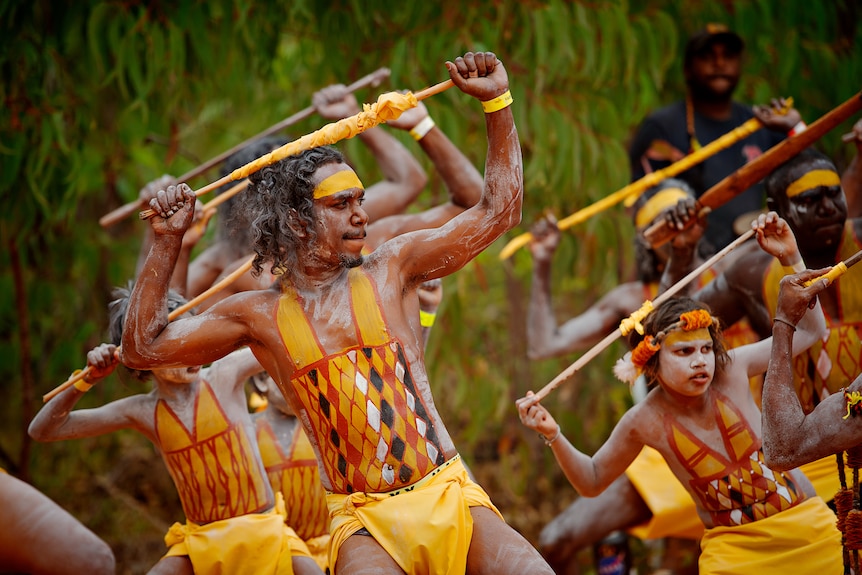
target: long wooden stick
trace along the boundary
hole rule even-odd
[[[288,117],[205,162],[176,178],[174,183],[185,182],[205,172],[255,141],[276,133],[290,126],[311,116],[316,110],[315,106],[310,106]],[[136,199],[120,207],[100,218],[99,222],[102,227],[109,227],[147,206]],[[367,87],[376,87],[392,74],[390,69],[383,67],[363,77],[346,87],[347,91],[351,93],[357,90]]]
[[[657,297],[653,303],[653,307],[657,308],[669,299],[734,249],[755,235],[755,230],[749,230],[728,245]],[[572,376],[623,334],[619,327],[612,332],[557,376],[536,394],[537,399],[541,400],[562,383]]]
[[[284,158],[315,147],[332,144],[343,139],[352,137],[387,120],[378,116],[378,112],[382,111],[396,118],[403,112],[397,106],[415,106],[411,98],[419,101],[446,90],[454,85],[451,78],[414,94],[400,94],[392,92],[379,97],[377,103],[357,114],[328,124],[313,132],[286,144],[252,161],[217,180],[194,191],[198,197],[232,181],[247,177],[253,173]],[[148,219],[157,214],[153,209],[140,211],[140,219]]]
[[[176,319],[214,294],[220,291],[235,281],[241,276],[251,269],[255,255],[252,255],[238,268],[218,282],[191,300],[173,310],[168,317],[169,321]],[[90,366],[86,367],[55,388],[51,391],[43,395],[43,403],[48,401],[75,383],[84,379],[90,372]]]
[[[635,198],[648,189],[667,179],[685,171],[760,129],[764,125],[756,118],[751,118],[743,124],[721,136],[717,139],[666,167],[648,174],[594,203],[560,220],[557,225],[560,230],[564,230],[582,222],[628,198]],[[532,239],[532,233],[526,232],[514,238],[500,251],[499,258],[503,260],[508,259],[519,249],[529,244]]]
[[[780,164],[797,154],[862,108],[862,91],[821,117],[802,132],[784,140],[714,185],[699,198],[699,205],[714,209],[726,203],[765,177]],[[662,220],[644,231],[644,236],[654,248],[662,245],[682,231],[668,225]],[[690,227],[695,221],[689,220],[685,227]]]

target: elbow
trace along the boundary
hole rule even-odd
[[[149,370],[152,366],[152,362],[148,362],[146,357],[140,353],[138,353],[136,348],[133,344],[133,340],[127,341],[124,336],[120,349],[119,347],[119,357],[120,363],[130,369],[139,370]]]
[[[553,357],[553,353],[552,355],[547,348],[530,343],[528,343],[527,352],[527,358],[534,361],[547,359]]]
[[[765,462],[770,468],[776,471],[784,471],[792,469],[797,466],[790,453],[786,450],[776,447],[773,442],[768,442],[764,441],[762,448]]]
[[[28,435],[34,440],[38,442],[46,442],[50,440],[50,439],[43,426],[39,424],[38,417],[32,420],[28,428]]]

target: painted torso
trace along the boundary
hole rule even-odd
[[[834,317],[824,311],[829,329],[829,337],[825,342],[817,341],[809,350],[793,358],[794,384],[803,409],[807,412],[811,412],[822,399],[846,386],[856,378],[862,365],[862,267],[853,266],[831,287],[837,296],[837,313]],[[764,302],[773,317],[777,306],[779,283],[784,274],[779,262],[775,259],[766,270],[763,285]],[[839,251],[840,260],[845,260],[862,248],[852,227],[852,222],[848,221]]]
[[[255,420],[257,439],[265,469],[274,491],[280,491],[284,497],[287,513],[285,521],[304,540],[328,534],[329,517],[325,499],[325,493],[320,482],[320,478],[316,455],[307,436],[300,426],[295,426],[292,434],[284,441],[279,439],[269,420],[261,413]]]
[[[361,267],[351,269],[348,275],[351,311],[359,344],[328,355],[323,349],[296,291],[284,283],[277,311],[277,322],[286,353],[296,370],[291,379],[292,390],[301,405],[300,419],[306,427],[332,491],[338,493],[391,491],[414,483],[444,462],[444,453],[429,411],[417,389],[402,344],[390,336],[386,328],[375,287]]]
[[[242,423],[230,420],[209,384],[202,377],[194,401],[194,428],[189,430],[166,402],[159,398],[154,413],[154,429],[163,458],[178,491],[187,520],[203,524],[249,513],[264,511],[272,505],[267,482],[252,441]]]
[[[729,399],[713,389],[711,396],[717,427],[721,432],[727,456],[715,450],[670,415],[664,416],[664,425],[670,448],[678,461],[692,476],[688,486],[696,496],[700,507],[708,513],[714,525],[732,526],[753,522],[794,506],[806,498],[788,474],[770,469],[764,461],[760,440],[746,422],[740,411]]]

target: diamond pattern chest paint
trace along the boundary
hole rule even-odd
[[[310,422],[322,465],[334,492],[339,493],[391,491],[414,483],[445,461],[438,436],[425,405],[416,389],[402,345],[388,335],[376,290],[371,281],[361,268],[353,268],[348,275],[353,319],[360,344],[328,355],[324,352],[304,312],[298,294],[289,286],[285,286],[278,306],[277,319],[286,352],[297,368],[290,383],[303,408],[305,418]]]
[[[790,476],[782,472],[774,471],[765,464],[759,440],[745,421],[738,410],[727,398],[712,389],[713,406],[717,425],[720,430],[728,456],[713,450],[695,435],[668,415],[664,421],[671,447],[679,461],[695,477],[689,483],[699,500],[700,506],[709,513],[715,525],[729,526],[746,524],[767,517],[796,505],[805,499],[805,494],[798,489]]]

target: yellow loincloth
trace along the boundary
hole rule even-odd
[[[701,542],[702,553],[699,562],[699,575],[785,575],[789,573],[830,575],[843,573],[842,549],[840,535],[835,524],[835,516],[820,497],[812,497],[793,507],[757,521],[739,526],[729,527],[720,526],[706,530]]]
[[[423,574],[433,575],[465,572],[467,555],[472,537],[473,521],[468,508],[478,506],[487,507],[502,517],[484,490],[470,479],[461,459],[457,456],[440,466],[441,470],[434,476],[427,476],[412,486],[391,493],[377,493],[327,494],[327,502],[332,520],[330,526],[330,568],[334,572],[339,549],[352,534],[364,527],[406,573],[415,573],[420,566]]]
[[[691,496],[673,473],[660,453],[651,447],[645,445],[638,457],[634,460],[625,473],[651,511],[653,516],[649,521],[629,529],[630,534],[641,539],[657,539],[668,537],[691,539],[700,539],[704,532],[704,525],[697,513],[697,508]]]
[[[840,489],[840,482],[838,474],[837,460],[834,454],[798,467],[806,476],[812,484],[817,494],[825,501],[831,501]]]
[[[304,540],[309,552],[310,557],[314,560],[323,572],[326,573],[329,566],[329,548],[330,536],[328,533],[323,535]]]
[[[279,492],[276,506],[271,512],[242,515],[202,525],[188,522],[184,525],[175,522],[165,536],[165,544],[170,548],[164,556],[188,556],[195,572],[210,575],[293,575],[292,556],[311,556],[307,546],[284,521],[286,515],[283,500]]]

